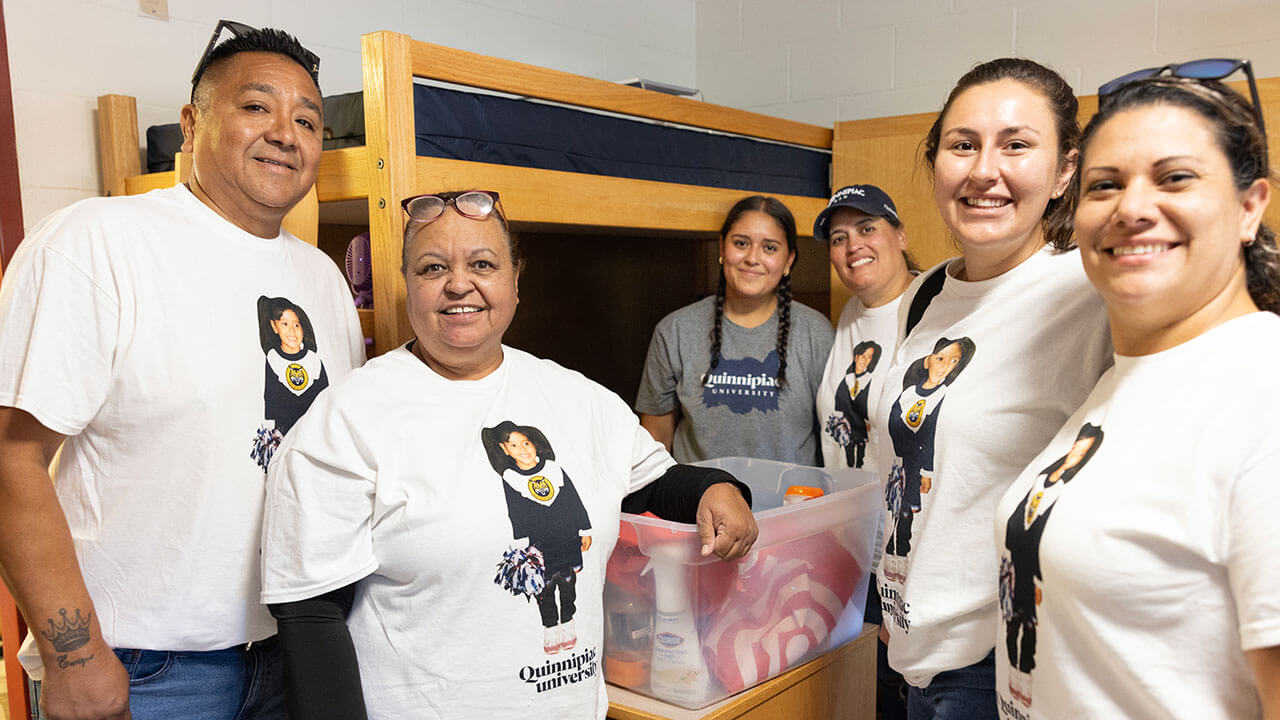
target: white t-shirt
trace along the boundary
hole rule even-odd
[[[674,462],[617,396],[577,373],[506,346],[500,368],[479,381],[446,381],[403,347],[375,359],[321,397],[284,442],[270,473],[264,537],[264,603],[302,600],[361,580],[349,620],[370,718],[605,718],[608,706],[602,674],[602,597],[605,566],[617,538],[621,502],[627,494],[660,476]],[[519,537],[542,549],[560,543],[558,552],[546,552],[547,570],[576,566],[576,647],[553,655],[544,651],[544,627],[537,602],[510,593],[495,583],[495,569]],[[517,482],[492,431],[505,421],[513,422],[532,441],[541,434],[555,456],[539,450],[540,470]],[[573,558],[584,534],[593,538],[589,548]]]
[[[258,555],[265,474],[250,453],[264,420],[264,357],[258,311],[259,297],[286,297],[311,317],[318,354],[335,381],[363,362],[363,340],[349,290],[331,259],[285,232],[270,240],[250,235],[220,217],[182,186],[135,196],[83,200],[47,218],[21,243],[0,289],[0,405],[24,409],[50,429],[67,436],[56,472],[56,488],[106,643],[116,647],[198,651],[224,648],[274,635],[275,622],[260,604]]]
[[[999,496],[1084,399],[1113,358],[1104,304],[1085,276],[1077,252],[1058,253],[1048,247],[1001,276],[978,282],[959,281],[948,272],[943,286],[909,336],[901,338],[907,312],[922,280],[917,278],[904,294],[899,307],[900,339],[886,375],[874,422],[881,434],[880,470],[886,481],[885,549],[878,571],[884,621],[890,632],[889,661],[913,686],[926,687],[936,673],[966,667],[981,660],[992,650],[997,616],[997,557],[989,530]],[[943,338],[960,343],[944,348],[947,361],[957,361],[941,382],[931,384],[920,364]]]
[[[856,297],[850,298],[842,310],[835,332],[835,338],[816,397],[816,404],[824,467],[830,468],[854,467],[877,473],[879,437],[870,421],[874,416],[874,407],[896,343],[899,297],[886,304],[868,309]],[[872,360],[861,373],[856,372],[854,352],[860,345],[865,353],[870,348]]]
[[[1243,652],[1280,645],[1280,526],[1274,517],[1280,504],[1280,380],[1271,369],[1271,358],[1280,357],[1280,317],[1260,311],[1228,322],[1176,347],[1147,357],[1116,357],[1115,366],[1001,499],[996,516],[996,543],[1013,572],[1025,574],[1025,592],[1003,604],[1032,609],[1032,636],[1025,636],[1026,623],[1000,622],[996,656],[1000,707],[1005,718],[1261,718],[1255,682]],[[1066,455],[1086,423],[1102,430],[1094,452],[1062,486],[1057,497],[1041,497],[1030,536],[1023,516],[1045,482],[1041,473]],[[1012,679],[1031,706],[1010,693],[1010,654],[1006,648],[1012,626],[1015,652],[1029,654],[1030,683],[1021,672]],[[1019,549],[1017,558],[1006,548],[1006,541]],[[1034,588],[1041,589],[1041,603],[1034,603]]]

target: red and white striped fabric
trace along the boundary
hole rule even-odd
[[[861,570],[851,554],[840,545],[832,533],[821,534],[761,551],[752,565],[742,567],[737,586],[711,620],[701,644],[709,667],[729,693],[734,693],[797,665],[820,650],[834,629],[861,576]]]

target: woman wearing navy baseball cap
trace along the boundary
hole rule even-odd
[[[814,222],[813,236],[826,243],[830,261],[843,285],[853,294],[840,313],[834,342],[816,398],[823,463],[826,468],[854,468],[877,473],[879,439],[870,421],[869,405],[878,399],[887,362],[884,355],[892,353],[896,342],[899,301],[912,279],[914,269],[906,253],[907,236],[890,195],[874,185],[864,184],[840,188]],[[878,643],[877,692],[877,714],[887,720],[905,717],[905,680],[888,665],[886,645]],[[866,623],[881,623],[880,601],[874,578],[868,589]],[[878,565],[881,545],[879,540],[872,568]]]
[[[884,191],[873,185],[851,185],[838,190],[814,222],[814,238],[827,244],[830,262],[846,288],[853,294],[841,312],[834,342],[816,398],[824,467],[876,470],[877,444],[869,426],[868,402],[880,393],[878,381],[887,365],[880,362],[885,352],[891,352],[896,338],[898,303],[913,277],[905,251],[907,238],[893,201]]]

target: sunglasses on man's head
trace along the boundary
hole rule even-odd
[[[488,217],[497,205],[499,198],[497,191],[470,190],[459,193],[426,194],[410,197],[402,201],[402,207],[411,219],[423,224],[432,222],[440,217],[448,205],[452,204],[461,215],[472,219],[481,220]]]
[[[1112,80],[1099,87],[1098,94],[1100,102],[1104,102],[1106,97],[1129,83],[1151,77],[1167,74],[1173,77],[1196,80],[1221,80],[1242,69],[1246,76],[1256,121],[1259,129],[1265,138],[1265,127],[1256,84],[1250,61],[1246,59],[1217,59],[1202,59],[1133,71]]]
[[[223,19],[219,21],[210,39],[192,76],[192,90],[193,96],[200,79],[208,67],[210,56],[217,44],[224,29],[230,31],[232,35],[238,37],[248,33],[258,32],[256,28],[243,23]],[[302,48],[306,62],[306,70],[318,87],[319,57],[306,49]]]

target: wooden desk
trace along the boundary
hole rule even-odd
[[[777,677],[700,710],[687,710],[611,685],[607,686],[610,702],[609,719],[617,720],[875,720],[876,658],[877,626],[865,625],[861,635],[839,648]]]

